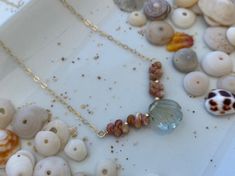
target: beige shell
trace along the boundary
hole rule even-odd
[[[226,53],[219,51],[209,52],[203,59],[202,58],[201,65],[203,69],[207,74],[212,76],[215,77],[221,77],[227,75],[231,73],[233,68],[233,64],[232,60]]]
[[[78,139],[73,139],[69,141],[67,145],[66,145],[64,150],[66,155],[72,159],[76,161],[82,161],[87,157],[88,151],[87,153],[87,148],[85,144],[82,140]]]
[[[35,144],[35,149],[36,147],[37,152],[44,156],[51,156],[55,155],[59,152],[60,148],[60,140],[58,136],[54,133],[50,131],[41,131],[37,133],[34,140]]]
[[[68,164],[63,158],[56,156],[53,157],[51,157],[45,158],[39,161],[36,165],[34,171],[33,176],[72,176],[70,166]]]
[[[191,7],[197,3],[199,1],[197,0],[175,0],[175,4],[179,7],[187,8]]]
[[[203,16],[205,21],[209,26],[214,27],[220,26],[220,24],[209,17],[205,15]]]
[[[6,172],[7,176],[20,176],[18,175],[27,176],[32,176],[33,172],[34,165],[35,163],[35,159],[33,163],[32,160],[32,154],[27,153],[26,151],[21,151],[23,152],[18,152],[9,159],[6,165]],[[21,154],[22,153],[24,154]]]
[[[96,176],[117,176],[117,167],[116,163],[115,163],[111,160],[107,159],[105,160],[101,160],[97,165],[97,167]]]
[[[231,27],[227,30],[226,34],[227,38],[231,45],[235,46],[235,27],[233,27],[235,26]]]
[[[12,122],[13,131],[15,131],[17,135],[24,139],[31,139],[35,136],[37,132],[41,130],[44,124],[48,119],[49,117],[49,113],[47,110],[37,106],[25,106],[27,107],[23,107],[17,111]]]
[[[26,156],[31,162],[33,166],[36,164],[36,159],[33,153],[27,150],[21,150],[17,152],[16,151],[15,155],[19,155]]]
[[[144,14],[140,11],[135,11],[131,13],[128,18],[128,23],[133,26],[140,27],[146,24],[147,22],[147,20]]]
[[[227,28],[223,27],[210,27],[206,29],[203,37],[206,44],[211,50],[218,51],[222,51],[226,53],[232,53],[235,49],[235,47],[229,43],[229,42],[226,36]]]
[[[0,99],[0,127],[1,129],[5,129],[11,122],[15,113],[15,109],[13,105],[10,100],[4,99]]]
[[[199,6],[198,7],[198,3],[195,4],[195,5],[190,8],[195,14],[199,16],[203,14]]]
[[[185,29],[192,27],[196,20],[196,16],[191,10],[183,8],[178,8],[174,10],[171,17],[172,21],[175,25],[175,26],[180,28]]]
[[[1,130],[0,128],[0,168],[4,168],[6,164],[8,159],[20,148],[20,140],[18,136],[13,132],[9,130]]]
[[[172,38],[174,34],[174,30],[171,25],[166,22],[162,21],[153,21],[155,22],[151,22],[147,25],[145,33],[146,39],[151,43],[157,45],[164,45],[168,43]]]
[[[198,4],[201,9],[203,12],[203,14],[211,18],[215,21],[222,25],[229,26],[235,24],[235,2],[232,0],[199,0]]]
[[[207,75],[203,73],[198,71],[194,71],[186,75],[183,82],[185,91],[190,95],[196,97],[204,95],[207,91],[209,87],[209,79]]]
[[[44,126],[43,130],[55,132],[54,133],[60,138],[61,148],[59,149],[63,150],[68,141],[68,140],[70,136],[70,131],[68,126],[64,121],[57,119],[55,120],[54,120],[45,125],[45,128]]]

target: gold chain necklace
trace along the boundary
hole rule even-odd
[[[168,122],[170,117],[174,122],[170,122],[170,128],[177,128],[178,124],[182,119],[182,115],[181,108],[177,103],[172,100],[163,100],[159,104],[158,100],[163,97],[162,90],[163,92],[162,84],[158,81],[162,75],[161,64],[158,62],[153,63],[149,70],[150,74],[150,90],[155,97],[156,101],[150,105],[150,114],[145,114],[139,113],[135,116],[131,115],[128,116],[127,121],[123,123],[123,121],[119,119],[114,124],[112,123],[108,124],[106,130],[101,130],[96,127],[93,123],[89,121],[84,117],[71,105],[67,101],[61,97],[52,89],[37,75],[17,56],[13,52],[10,48],[5,45],[3,41],[0,40],[0,45],[9,56],[12,57],[19,67],[37,84],[58,102],[62,104],[64,107],[66,109],[77,117],[81,122],[92,130],[98,137],[102,138],[109,134],[114,134],[114,136],[118,137],[125,133],[129,132],[129,126],[133,126],[140,129],[141,125],[146,126],[148,125],[151,119],[156,120],[152,117],[150,119],[150,115],[154,116],[156,113],[161,112],[161,108],[165,113],[166,119]],[[63,5],[65,7],[81,21],[86,27],[112,42],[118,46],[131,53],[138,56],[140,58],[145,61],[151,62],[154,60],[146,56],[134,49],[130,47],[126,44],[116,39],[111,35],[105,32],[100,29],[90,21],[77,12],[75,8],[65,0],[59,0]],[[163,123],[157,123],[161,126]],[[162,119],[162,116],[158,117]]]

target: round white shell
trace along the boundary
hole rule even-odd
[[[191,7],[196,4],[198,0],[175,0],[175,4],[179,7],[183,7],[186,8]]]
[[[67,143],[70,136],[70,133],[68,125],[64,122],[60,120],[56,119],[58,120],[54,120],[45,125],[45,127],[43,129],[47,131],[51,131],[55,133],[60,139],[61,145],[61,150],[64,149],[64,148]]]
[[[233,93],[234,95],[235,93],[235,75],[229,75],[224,77],[223,77],[219,79],[218,78],[217,84],[217,88],[222,89],[228,90],[229,91]]]
[[[36,136],[34,142],[35,140],[35,146],[38,152],[44,156],[50,156],[54,155],[58,153],[60,149],[60,140],[58,136],[54,133],[50,131],[39,131]]]
[[[87,153],[87,148],[85,144],[82,140],[78,139],[73,139],[69,141],[67,145],[66,145],[64,150],[66,155],[72,159],[76,161],[80,161],[84,160],[87,156],[88,152]]]
[[[37,132],[41,130],[45,122],[48,120],[49,116],[49,112],[46,110],[40,107],[36,106],[27,106],[25,107],[20,108],[22,109],[17,110],[13,120],[12,123],[13,131],[15,131],[17,135],[24,139],[31,139],[35,136]]]
[[[24,156],[25,155],[15,154],[17,155],[13,155],[8,161],[6,165],[6,172],[7,176],[32,176],[33,172],[33,165],[31,161],[28,157]]]
[[[135,11],[131,13],[128,18],[128,23],[133,26],[140,27],[146,24],[147,20],[144,14],[140,11]]]
[[[215,77],[219,77],[230,74],[231,73],[233,68],[233,64],[232,60],[226,53],[219,51],[215,51],[207,54],[203,59],[201,63],[201,65],[203,69],[207,74],[212,76]]]
[[[209,87],[209,79],[207,75],[201,72],[197,71],[193,72],[192,72],[186,75],[184,79],[184,88],[186,92],[190,95],[195,96],[200,96],[204,95],[207,91]]]
[[[117,168],[116,164],[112,161],[107,159],[108,160],[103,160],[98,163],[97,168],[96,176],[117,176]]]
[[[19,151],[14,155],[21,155],[27,157],[31,162],[33,166],[36,164],[36,160],[34,155],[32,155],[34,154],[29,151],[25,150],[21,150]]]
[[[184,29],[190,28],[195,22],[196,20],[196,16],[191,10],[182,8],[179,8],[174,10],[171,17],[172,21],[175,25],[177,27]]]
[[[34,171],[33,176],[71,176],[71,170],[68,164],[63,158],[56,156],[52,157],[45,158],[39,161],[36,165]]]
[[[13,105],[10,100],[4,99],[0,99],[0,127],[1,129],[5,129],[11,122],[15,113],[15,109]]]
[[[235,45],[235,27],[231,27],[227,30],[226,34],[227,38],[231,45],[232,44],[234,47]]]

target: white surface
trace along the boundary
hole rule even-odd
[[[172,133],[168,135],[161,135],[151,129],[144,129],[137,131],[131,131],[129,135],[118,140],[111,138],[99,139],[86,127],[82,125],[69,113],[58,104],[53,102],[52,98],[43,92],[24,74],[4,52],[0,49],[0,96],[11,99],[17,107],[29,103],[33,103],[51,109],[54,116],[62,119],[72,126],[76,125],[79,129],[78,138],[86,137],[89,150],[89,158],[80,163],[70,161],[73,171],[86,171],[94,175],[96,164],[100,159],[107,158],[116,159],[120,166],[120,176],[139,176],[149,172],[158,173],[163,176],[200,176],[210,169],[211,159],[221,159],[217,157],[218,150],[224,149],[221,145],[225,138],[229,129],[233,126],[234,118],[216,118],[207,114],[203,107],[203,97],[197,98],[191,98],[186,95],[182,87],[182,82],[184,75],[175,71],[171,63],[172,53],[166,52],[165,48],[152,46],[136,32],[140,29],[132,28],[126,24],[127,15],[116,8],[110,0],[103,0],[102,4],[95,0],[70,0],[74,5],[86,16],[112,35],[149,56],[156,57],[163,63],[165,72],[163,80],[166,88],[166,97],[176,100],[182,105],[184,113],[184,119],[180,126]],[[56,0],[33,0],[26,8],[0,29],[0,37],[15,53],[26,61],[29,66],[45,80],[47,80],[49,85],[59,93],[67,93],[68,101],[78,109],[88,119],[94,123],[100,128],[105,128],[107,123],[117,118],[125,118],[128,114],[138,112],[145,112],[152,100],[148,93],[148,70],[149,64],[140,60],[106,40],[90,32]],[[194,49],[198,51],[199,59],[208,52],[201,39],[205,25],[199,17],[195,26],[186,32],[194,35],[196,42]],[[89,104],[88,109],[81,109],[80,104]],[[211,88],[215,88],[215,81],[211,78]],[[101,76],[101,80],[97,80],[97,76]],[[115,147],[111,154],[111,146]],[[94,59],[98,53],[99,59]],[[67,60],[61,61],[62,56]],[[214,172],[217,167],[212,167]],[[132,71],[135,66],[136,71]]]
[[[13,6],[10,4],[8,4],[2,1],[0,1],[0,26],[6,22],[8,20],[20,10],[31,0],[9,0],[8,2],[15,4],[18,7]]]

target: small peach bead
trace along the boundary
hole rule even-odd
[[[141,118],[141,114],[137,114],[136,118],[135,119],[135,127],[139,129],[140,128],[142,127]]]
[[[114,128],[113,135],[116,137],[120,137],[122,134],[123,133],[121,129],[116,126]]]
[[[121,128],[123,124],[123,121],[120,119],[119,119],[115,121],[115,126],[119,128]]]
[[[106,128],[106,129],[108,133],[109,134],[113,134],[114,130],[114,126],[116,126],[112,123],[109,123]]]
[[[125,122],[122,126],[122,132],[125,134],[129,133],[129,126],[127,122]]]
[[[128,126],[134,127],[135,125],[135,116],[133,115],[129,115],[127,118],[127,123],[130,125]]]
[[[143,115],[141,119],[142,123],[142,125],[147,126],[150,124],[150,118],[148,116],[144,115]]]

